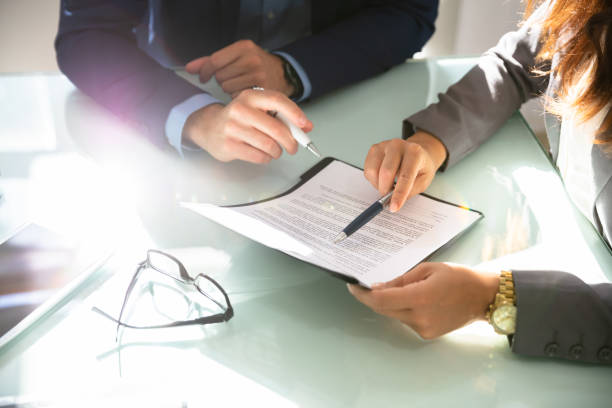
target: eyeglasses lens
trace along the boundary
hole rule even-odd
[[[185,280],[181,273],[181,266],[179,262],[167,255],[162,253],[153,251],[149,251],[148,256],[148,262],[150,266],[154,269],[158,271],[166,274],[177,280],[183,281]]]

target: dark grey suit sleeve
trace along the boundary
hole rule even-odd
[[[534,75],[531,71],[535,65],[535,59],[540,45],[538,27],[526,24],[520,30],[504,35],[496,46],[484,54],[479,60],[478,64],[459,81],[450,87],[445,94],[439,94],[439,102],[431,105],[425,109],[411,116],[404,121],[404,137],[411,135],[415,127],[422,129],[434,135],[442,141],[448,152],[447,166],[451,166],[475,149],[498,130],[523,103],[545,91],[548,81],[546,77]]]
[[[512,341],[512,351],[523,355],[555,357],[594,363],[612,364],[612,284],[604,284],[588,285],[574,275],[565,272],[513,271],[516,294],[517,310],[517,326]]]
[[[280,49],[298,61],[307,73],[312,86],[311,98],[315,98],[338,88],[369,78],[405,61],[421,48],[434,32],[434,22],[437,16],[438,0],[359,0],[360,5],[354,13],[343,15],[342,9],[354,2],[346,1],[312,0],[313,33]]]
[[[147,4],[141,0],[61,0],[59,29],[55,42],[58,64],[62,72],[80,89],[121,118],[137,126],[154,143],[162,147],[169,148],[164,129],[165,122],[171,109],[177,104],[202,91],[162,66],[138,48],[133,29],[140,23]]]

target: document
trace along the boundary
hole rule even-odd
[[[327,157],[302,176],[302,181],[285,193],[276,197],[255,203],[225,207],[202,203],[180,203],[184,207],[190,209],[257,242],[318,266],[343,279],[370,287],[374,284],[388,281],[405,273],[466,230],[484,216],[480,212],[421,194],[409,199],[402,209],[394,214],[385,209],[363,227],[338,244],[334,244],[333,240],[340,231],[366,208],[379,198],[379,194],[363,176],[362,170],[338,160]]]

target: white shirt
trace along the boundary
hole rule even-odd
[[[563,116],[560,131],[559,153],[556,164],[564,181],[568,194],[574,203],[587,219],[594,223],[593,210],[597,192],[595,186],[591,155],[595,135],[610,108],[609,104],[596,115],[585,122],[581,123],[575,115]]]

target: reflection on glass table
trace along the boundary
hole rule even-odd
[[[136,329],[154,329],[227,322],[233,317],[234,311],[226,292],[218,282],[202,272],[192,277],[184,266],[176,257],[161,251],[152,249],[147,252],[147,258],[139,263],[127,289],[122,304],[119,315],[116,319],[96,306],[93,310],[117,323],[117,339],[120,327]],[[162,275],[150,276],[142,277],[146,271],[157,272]],[[209,303],[222,311],[210,315],[211,309]],[[208,300],[202,303],[202,296]]]
[[[40,225],[30,223],[22,227],[9,238],[0,244],[0,346],[4,346],[16,336],[19,332],[49,311],[93,272],[106,256],[89,253],[75,240]]]
[[[142,405],[143,399],[199,401],[211,405],[240,406],[255,402],[269,406],[375,406],[384,405],[451,406],[459,397],[475,406],[609,406],[612,371],[563,362],[521,358],[510,351],[505,337],[496,335],[487,324],[475,324],[434,341],[424,341],[400,323],[378,316],[356,302],[342,283],[314,267],[246,239],[178,206],[181,201],[230,205],[268,198],[289,188],[315,160],[304,149],[263,166],[218,162],[201,153],[182,160],[155,150],[59,75],[44,77],[50,91],[36,96],[48,99],[58,151],[40,150],[34,153],[0,152],[2,175],[25,182],[35,205],[55,220],[80,226],[87,209],[100,229],[117,231],[113,238],[133,258],[104,269],[112,277],[104,283],[92,281],[91,290],[76,294],[76,307],[53,314],[27,330],[14,347],[0,353],[0,396],[25,396],[82,402],[114,393],[119,400]],[[485,218],[473,230],[431,260],[507,268],[542,265],[569,269],[587,280],[609,280],[612,263],[609,252],[584,218],[569,202],[557,174],[518,114],[514,116],[488,142],[451,170],[437,176],[427,193],[483,211]],[[315,126],[309,136],[323,152],[361,167],[371,144],[400,135],[402,119],[435,100],[437,94],[466,72],[476,60],[446,59],[408,62],[377,77],[302,105]],[[171,248],[190,272],[208,274],[225,287],[236,315],[228,323],[153,330],[122,330],[119,344],[115,340],[115,323],[90,310],[95,305],[116,318],[134,270],[147,248]],[[183,285],[149,268],[142,272],[127,302],[139,307],[121,318],[144,317],[135,323],[159,323],[151,318],[165,312],[164,323],[197,318],[199,311],[185,300]],[[163,292],[171,297],[181,294],[178,311],[192,316],[176,315],[145,299]],[[12,187],[4,183],[5,204],[0,212],[0,222],[11,208],[17,213],[28,206],[15,203]],[[100,170],[101,178],[84,177],[79,162]],[[216,306],[194,289],[188,299]],[[26,98],[15,91],[10,98]],[[38,74],[27,78],[39,82]],[[14,81],[13,75],[0,80]]]

